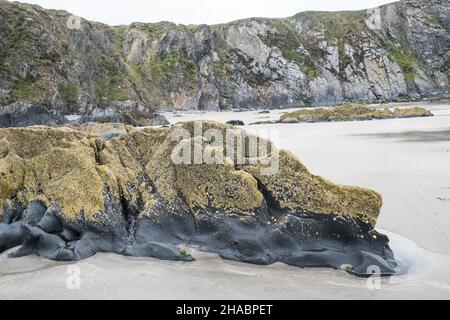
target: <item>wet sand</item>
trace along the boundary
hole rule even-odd
[[[407,275],[389,278],[366,280],[349,275],[343,271],[336,271],[328,269],[301,269],[277,263],[271,266],[259,266],[223,260],[214,255],[191,251],[197,260],[191,263],[162,261],[145,258],[131,258],[110,254],[99,254],[81,262],[69,264],[49,261],[33,256],[6,261],[3,254],[0,258],[0,299],[241,299],[409,299],[448,299],[450,295],[450,283],[448,279],[448,271],[450,267],[450,257],[443,255],[433,254],[416,246],[413,242],[397,235],[388,233],[391,238],[393,247],[398,249],[398,258],[409,265],[410,269]],[[80,287],[75,286],[72,277],[79,270]]]
[[[325,269],[303,269],[277,264],[270,266],[257,266],[223,260],[214,255],[192,251],[196,262],[189,263],[130,258],[109,254],[100,254],[75,264],[58,263],[32,256],[13,260],[6,258],[6,253],[0,255],[0,299],[120,299],[353,299],[450,299],[450,180],[450,104],[418,104],[427,107],[437,116],[429,118],[398,119],[355,122],[260,125],[246,127],[249,131],[264,132],[276,130],[279,137],[279,145],[294,152],[312,172],[339,183],[373,188],[383,194],[384,204],[377,227],[389,235],[392,247],[398,259],[409,268],[407,275],[382,279],[379,287],[377,279],[366,280],[353,277],[344,272]],[[168,115],[170,122],[191,120],[212,119],[220,121],[243,120],[247,123],[277,118],[284,111],[278,110],[265,115],[255,111],[200,114]],[[69,285],[79,269],[81,290]]]

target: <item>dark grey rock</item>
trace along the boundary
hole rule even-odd
[[[78,123],[98,122],[99,123],[119,123],[128,124],[134,126],[161,126],[170,124],[168,120],[163,116],[154,114],[153,111],[145,107],[134,101],[127,101],[123,102],[118,102],[110,106],[103,108],[96,108],[92,111],[84,115],[79,119]]]
[[[282,221],[277,221],[277,217],[281,217],[285,214],[269,207],[249,221],[241,221],[217,212],[213,215],[206,212],[195,220],[188,212],[173,216],[162,214],[158,217],[142,217],[131,223],[124,221],[125,217],[118,218],[117,229],[103,229],[101,224],[82,227],[80,234],[73,230],[81,227],[58,218],[57,209],[53,208],[44,215],[40,214],[46,209],[34,201],[26,211],[34,217],[27,220],[36,224],[27,223],[25,219],[11,224],[0,224],[0,252],[21,245],[19,249],[9,255],[12,258],[35,254],[49,259],[61,261],[75,261],[89,257],[99,252],[113,252],[129,256],[150,257],[166,260],[192,261],[193,257],[177,246],[188,244],[198,249],[219,254],[222,258],[244,262],[265,265],[281,262],[291,265],[303,267],[328,267],[339,269],[344,265],[349,266],[347,271],[362,277],[371,276],[370,267],[376,265],[384,276],[405,273],[405,269],[397,263],[388,243],[387,237],[374,231],[371,226],[363,222],[330,215],[309,215],[293,212],[284,217]],[[122,232],[122,225],[127,225],[128,231]]]
[[[36,101],[36,105],[45,105],[64,114],[84,114],[91,118],[86,121],[118,121],[133,124],[152,118],[124,112],[135,103],[152,109],[213,110],[286,108],[305,106],[333,105],[354,102],[407,101],[448,96],[450,79],[450,8],[448,0],[415,0],[395,2],[372,10],[357,11],[350,15],[346,12],[301,13],[282,20],[251,18],[217,26],[184,26],[166,22],[159,23],[153,28],[143,22],[120,28],[83,20],[83,32],[74,32],[66,27],[66,20],[54,12],[33,6],[5,1],[0,2],[0,45],[3,49],[0,63],[0,106],[16,102]],[[14,33],[14,27],[21,21],[28,21],[20,38],[5,36]],[[175,61],[169,68],[151,68],[156,64],[162,65],[166,61]],[[39,28],[40,21],[45,21],[46,28]],[[107,111],[110,106],[115,112]]]
[[[0,252],[2,252],[20,245],[24,242],[25,234],[25,230],[24,230],[21,222],[17,222],[12,224],[8,224],[0,223]]]
[[[24,214],[23,223],[31,225],[35,225],[39,223],[43,217],[47,209],[45,206],[40,203],[36,201],[32,201],[34,202],[31,202],[27,209],[25,210]]]
[[[155,115],[151,120],[148,126],[166,126],[170,125],[170,123],[165,116],[161,115]]]
[[[243,121],[239,120],[233,120],[226,122],[227,124],[235,126],[245,126],[245,123]]]
[[[66,118],[50,108],[38,105],[30,105],[17,103],[7,106],[0,107],[0,127],[24,127],[36,125],[44,125],[55,126],[64,124],[68,122]]]

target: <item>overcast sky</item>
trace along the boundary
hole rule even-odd
[[[209,24],[222,23],[249,17],[286,17],[291,16],[301,11],[314,10],[347,10],[366,9],[394,1],[378,0],[26,0],[21,2],[38,4],[45,8],[58,9],[63,9],[87,19],[102,22],[113,25],[126,24],[133,22],[149,22],[168,21],[185,24]]]

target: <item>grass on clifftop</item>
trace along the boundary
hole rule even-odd
[[[292,18],[297,19],[302,19],[309,21],[315,25],[322,24],[325,31],[325,40],[330,41],[336,39],[345,39],[352,34],[358,34],[366,29],[366,26],[364,20],[365,11],[353,11],[331,12],[326,12],[308,11],[299,13]]]

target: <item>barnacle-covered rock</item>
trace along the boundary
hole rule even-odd
[[[187,122],[164,128],[137,129],[114,125],[85,125],[76,129],[40,127],[0,129],[0,251],[21,245],[11,256],[15,257],[34,253],[54,260],[80,260],[101,251],[136,256],[147,256],[173,260],[190,260],[194,259],[176,246],[187,244],[218,254],[227,259],[260,264],[270,264],[278,261],[303,267],[339,267],[350,264],[354,273],[364,276],[370,266],[378,265],[383,275],[396,273],[398,268],[386,236],[377,233],[374,228],[382,203],[381,196],[373,191],[356,187],[341,186],[312,174],[289,152],[277,149],[271,142],[248,134],[243,130],[214,122]],[[266,143],[268,153],[252,153],[251,143]],[[111,130],[121,134],[104,137]],[[184,161],[178,162],[180,154]]]

